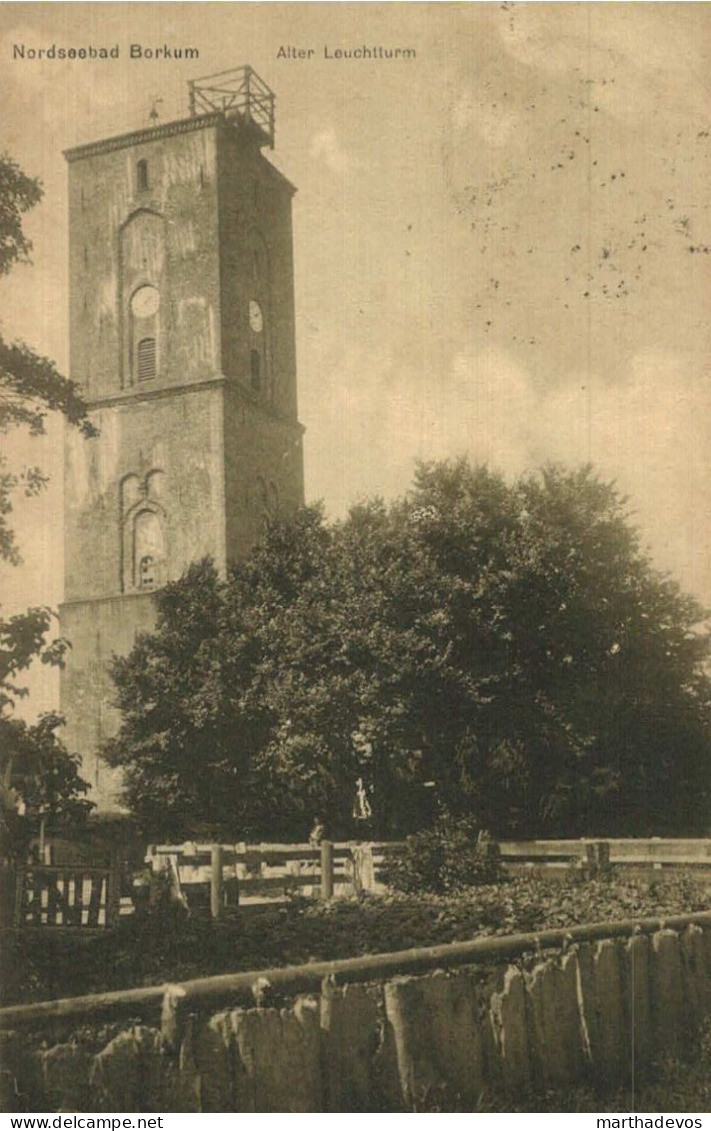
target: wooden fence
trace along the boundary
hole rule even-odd
[[[711,839],[637,838],[583,839],[520,841],[499,841],[501,862],[512,871],[536,868],[544,872],[553,872],[604,860],[612,867],[635,871],[643,870],[664,871],[679,869],[711,868]]]
[[[402,842],[324,842],[320,845],[262,843],[155,845],[148,848],[145,860],[153,872],[168,870],[190,903],[203,903],[215,919],[230,905],[278,901],[296,893],[324,899],[384,890],[387,860],[402,847]],[[35,864],[18,870],[15,878],[14,928],[63,928],[104,930],[115,925],[120,913],[133,910],[130,898],[121,899],[121,870],[117,859],[104,866]],[[711,869],[711,839],[645,839],[502,841],[493,846],[506,870],[516,873],[535,871],[547,875],[563,874],[570,869],[586,866],[593,872],[605,866],[655,875],[682,869]]]
[[[66,867],[41,864],[19,868],[16,875],[15,928],[40,927],[103,929],[112,927],[116,922],[120,909],[120,872],[115,863],[105,867]]]
[[[253,846],[243,843],[218,845],[187,842],[181,845],[150,845],[146,855],[146,862],[153,872],[171,869],[188,899],[201,888],[205,894],[210,888],[213,914],[221,907],[235,902],[248,903],[272,901],[294,893],[325,898],[383,889],[382,873],[387,857],[397,850],[399,843],[323,842],[319,845],[262,843]]]
[[[402,847],[402,842],[324,842],[319,846],[307,844],[208,844],[156,845],[149,848],[145,859],[153,871],[171,867],[189,901],[201,890],[206,904],[209,891],[213,916],[219,916],[224,905],[272,901],[297,892],[322,898],[383,890],[387,860]],[[711,839],[622,839],[601,840],[587,839],[487,842],[506,869],[514,873],[536,871],[550,876],[585,866],[593,873],[607,866],[633,871],[671,871],[681,868],[711,868]]]

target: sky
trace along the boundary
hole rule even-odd
[[[555,459],[573,466],[590,461],[625,494],[653,563],[711,605],[711,488],[710,213],[711,9],[704,3],[489,3],[0,4],[0,147],[43,182],[46,196],[25,222],[34,244],[33,264],[16,268],[0,288],[0,332],[54,358],[65,373],[68,358],[66,170],[63,148],[148,125],[153,107],[163,122],[187,115],[187,80],[249,62],[276,92],[276,149],[269,157],[299,189],[294,204],[299,415],[305,426],[306,495],[337,518],[358,498],[402,495],[412,480],[415,461],[467,455],[513,476]],[[2,438],[11,459],[41,464],[52,482],[40,498],[19,503],[14,520],[25,564],[0,570],[3,611],[62,601],[62,424],[53,421],[45,439]],[[119,61],[13,60],[13,45],[47,46],[120,45]],[[130,45],[198,48],[199,60],[128,58]],[[338,48],[414,49],[414,59],[333,58]],[[56,704],[56,680],[33,678],[30,714]],[[314,50],[310,58],[283,58],[288,47]]]

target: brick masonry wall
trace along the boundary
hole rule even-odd
[[[62,633],[72,641],[72,649],[65,667],[60,673],[60,700],[66,715],[66,724],[62,736],[69,750],[83,752],[81,774],[93,784],[89,798],[103,809],[117,809],[121,780],[119,773],[110,769],[99,757],[98,751],[103,740],[118,728],[118,713],[113,706],[114,691],[107,667],[113,654],[125,654],[131,649],[136,631],[151,631],[155,621],[155,610],[151,594],[137,594],[127,598],[111,598],[99,601],[62,606],[60,610]],[[125,600],[131,601],[131,617],[126,616]]]
[[[114,808],[119,781],[97,759],[97,748],[117,727],[106,663],[112,654],[129,652],[136,633],[154,624],[151,599],[138,592],[138,560],[151,562],[153,588],[180,577],[190,563],[210,554],[223,572],[228,560],[244,557],[262,532],[265,513],[284,513],[303,503],[303,453],[297,415],[291,203],[294,188],[262,154],[253,134],[213,114],[98,143],[69,152],[70,371],[90,404],[100,435],[91,441],[67,431],[65,450],[65,601],[61,611],[61,631],[73,645],[61,683],[61,708],[67,718],[67,745],[82,756],[84,776],[94,783],[91,797],[101,809]],[[137,340],[153,337],[156,344],[155,375],[137,380]],[[155,288],[160,301],[155,315],[132,317],[132,298],[141,287]],[[249,354],[256,344],[263,350],[262,388],[252,388]],[[259,301],[264,317],[264,330],[256,333],[249,321],[250,301]],[[150,534],[148,549],[133,551],[138,520]],[[138,165],[145,162],[146,179],[143,183]]]
[[[224,448],[225,464],[226,553],[228,560],[238,560],[244,557],[261,535],[265,512],[285,514],[304,504],[302,436],[299,425],[267,411],[263,406],[232,385],[225,389],[224,414],[225,438]]]
[[[215,127],[164,137],[147,138],[140,144],[94,153],[69,162],[70,374],[81,383],[87,400],[112,395],[132,385],[126,358],[128,299],[138,286],[149,283],[160,291],[160,372],[156,383],[180,385],[219,373],[219,270],[217,232],[217,173]],[[136,176],[137,162],[147,160],[149,187],[140,190]]]
[[[222,569],[225,561],[223,439],[223,396],[220,384],[198,386],[178,397],[160,395],[91,413],[101,435],[89,441],[78,435],[67,436],[65,479],[66,505],[65,534],[65,600],[69,602],[115,595],[134,587],[124,574],[129,564],[122,559],[122,525],[134,500],[129,489],[135,489],[136,500],[146,488],[146,477],[152,477],[146,497],[164,512],[165,557],[168,573],[164,580],[177,580],[190,562],[210,553]]]
[[[263,313],[266,344],[266,364],[262,398],[269,408],[287,419],[295,421],[297,417],[293,247],[291,205],[294,188],[261,153],[256,145],[249,145],[235,129],[223,128],[217,134],[217,164],[218,174],[222,371],[247,389],[250,385],[250,349],[258,343],[251,330],[248,316],[250,298],[258,301]]]

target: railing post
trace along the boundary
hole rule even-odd
[[[210,900],[211,916],[214,921],[218,920],[222,917],[223,907],[223,853],[221,844],[212,844],[211,849],[211,867]]]
[[[248,121],[252,120],[251,75],[252,69],[248,65],[244,67],[246,99],[245,106],[245,113]]]
[[[321,883],[320,887],[321,895],[321,899],[327,900],[333,897],[334,876],[334,849],[333,842],[324,839],[321,844]]]

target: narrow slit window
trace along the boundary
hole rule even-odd
[[[137,162],[137,186],[139,191],[143,191],[147,190],[149,186],[148,169],[148,165],[147,160],[142,159]]]
[[[152,337],[148,337],[138,341],[137,352],[137,373],[139,382],[154,379],[156,375],[156,340]]]
[[[252,350],[250,357],[250,369],[251,385],[253,390],[259,391],[261,387],[261,358],[258,350]]]
[[[149,587],[155,585],[155,579],[154,560],[152,556],[146,555],[141,560],[139,566],[139,587]]]

